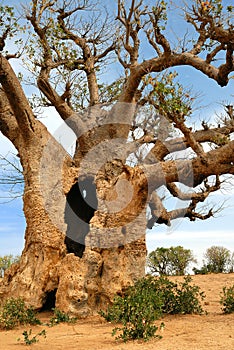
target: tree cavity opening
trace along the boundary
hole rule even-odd
[[[67,224],[67,229],[66,233],[65,242],[67,249],[67,253],[73,253],[77,256],[81,258],[83,255],[85,248],[85,236],[89,233],[90,227],[89,223],[97,209],[97,203],[96,186],[93,178],[89,177],[82,180],[80,180],[73,185],[67,195],[67,198],[65,210],[65,221]]]
[[[55,289],[46,293],[45,300],[42,307],[40,311],[49,311],[53,309],[54,307],[55,309],[56,301],[56,297],[57,289]]]

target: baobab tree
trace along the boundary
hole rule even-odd
[[[11,7],[1,7],[0,76],[1,89],[0,110],[0,130],[13,144],[17,150],[23,170],[25,184],[23,198],[26,222],[25,245],[20,262],[12,266],[6,273],[0,289],[1,300],[11,296],[21,296],[36,309],[54,304],[63,311],[85,316],[101,308],[109,302],[115,293],[120,293],[130,284],[144,275],[146,254],[145,237],[145,228],[152,228],[156,223],[170,225],[172,220],[182,217],[192,220],[210,218],[213,214],[212,207],[206,212],[199,211],[199,204],[204,202],[209,195],[221,187],[220,175],[234,173],[233,158],[234,143],[231,139],[234,127],[233,106],[227,106],[225,114],[217,126],[210,126],[205,122],[194,130],[187,121],[192,112],[193,97],[182,89],[172,69],[179,66],[188,66],[199,71],[222,87],[227,85],[234,68],[233,58],[234,40],[232,18],[233,6],[222,6],[222,1],[201,2],[195,1],[183,6],[185,24],[191,31],[192,38],[175,43],[167,35],[168,8],[164,1],[158,1],[153,7],[148,0],[116,1],[116,12],[114,16],[110,15],[110,7],[105,8],[91,0],[32,0],[30,5],[23,5],[23,17],[16,18]],[[68,152],[43,124],[38,113],[38,107],[53,107],[63,122],[61,129],[65,135],[71,130],[76,141],[72,152]],[[185,202],[184,208],[168,210],[163,197],[156,191],[163,186],[173,197]],[[12,59],[22,59],[29,72],[26,85],[21,76],[16,75],[11,65]],[[104,84],[101,80],[101,72],[106,71],[111,76],[118,68],[122,73],[121,77]],[[9,51],[8,42],[14,40],[14,35],[20,47],[16,55]],[[28,84],[37,92],[29,97]]]

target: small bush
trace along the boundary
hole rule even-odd
[[[118,296],[116,297],[112,306],[108,307],[107,312],[101,311],[100,314],[108,321],[122,323],[123,327],[117,327],[113,329],[112,335],[114,335],[118,332],[122,332],[117,338],[121,338],[125,341],[133,339],[140,339],[147,340],[152,337],[156,336],[155,334],[158,329],[158,327],[154,325],[154,321],[158,319],[162,316],[162,301],[158,293],[155,293],[154,279],[151,276],[140,280],[133,286],[128,288],[128,289],[123,297]]]
[[[177,284],[171,281],[166,277],[160,277],[157,279],[155,279],[154,284],[154,293],[156,293],[160,295],[162,306],[162,314],[172,314],[175,307],[176,300],[176,296],[175,291],[177,287]]]
[[[1,310],[0,311],[0,327],[6,329],[12,329],[18,325],[23,324],[29,324],[33,325],[37,324],[41,324],[40,320],[36,317],[36,315],[34,311],[31,307],[27,308],[23,299],[19,298],[15,299],[13,298],[9,298],[3,305]]]
[[[198,274],[202,275],[205,275],[211,273],[209,265],[204,265],[199,269],[195,267],[192,269],[195,275],[200,275]]]
[[[42,337],[46,338],[46,332],[47,331],[43,330],[42,331],[38,333],[34,336],[30,338],[31,334],[32,334],[32,330],[30,328],[29,332],[25,330],[22,334],[24,337],[24,342],[26,345],[30,345],[35,343],[39,341],[38,337],[40,336],[44,336]],[[20,341],[20,339],[17,340]]]
[[[204,292],[201,292],[199,287],[195,285],[191,285],[190,282],[192,282],[192,277],[188,276],[184,278],[184,281],[177,286],[175,292],[175,302],[174,307],[171,313],[176,314],[201,314],[204,312],[201,305],[201,301],[203,301],[205,297],[205,296]]]
[[[166,277],[161,277],[155,281],[155,285],[156,293],[160,292],[163,304],[162,310],[164,314],[201,314],[204,312],[201,305],[201,301],[205,298],[204,292],[201,292],[199,287],[195,285],[191,285],[192,279],[190,276],[185,276],[183,282],[177,283],[172,282]]]
[[[124,326],[114,328],[113,335],[119,332],[123,332],[116,338],[120,338],[126,341],[132,339],[142,339],[146,340],[155,336],[158,327],[153,323],[165,314],[189,314],[194,313],[201,314],[203,311],[200,301],[204,299],[204,294],[198,286],[189,284],[192,280],[191,277],[185,277],[183,282],[179,283],[175,283],[171,281],[166,277],[155,278],[151,276],[140,280],[133,286],[128,289],[123,297],[117,296],[114,300],[113,305],[108,307],[106,312],[100,310],[100,315],[110,322],[120,323]]]
[[[225,314],[229,314],[234,312],[234,285],[228,288],[226,287],[223,287],[223,290],[221,294],[220,304],[223,306],[222,309],[222,310]]]
[[[77,318],[73,317],[71,317],[67,314],[63,312],[56,308],[53,309],[54,315],[50,320],[48,325],[51,326],[53,326],[60,323],[75,323],[77,320]]]

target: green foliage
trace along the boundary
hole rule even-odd
[[[30,345],[35,343],[39,341],[38,337],[40,336],[44,336],[42,337],[46,338],[46,331],[44,329],[31,338],[30,337],[32,333],[32,331],[30,328],[29,332],[25,330],[22,334],[24,337],[24,341],[26,345]],[[20,341],[20,339],[17,340]]]
[[[23,324],[29,324],[33,325],[37,324],[41,324],[40,320],[36,317],[34,310],[30,307],[31,308],[27,308],[23,299],[19,298],[15,299],[13,298],[9,298],[3,305],[0,311],[0,328],[7,329],[12,329],[18,325]]]
[[[17,30],[18,26],[17,24],[17,20],[14,13],[14,8],[10,6],[2,6],[1,4],[0,9],[0,32],[1,38],[3,35],[3,37],[7,35],[10,37],[12,37]]]
[[[231,255],[230,251],[226,248],[221,246],[212,246],[206,250],[205,257],[206,263],[205,267],[206,266],[209,272],[216,273],[221,273],[226,272],[228,271],[230,267]]]
[[[153,6],[152,9],[152,14],[154,21],[154,22],[158,27],[161,30],[165,30],[166,28],[167,23],[168,19],[167,10],[167,2],[163,1],[157,1],[156,6]]]
[[[201,314],[204,312],[201,305],[201,301],[204,300],[205,296],[204,292],[201,292],[199,287],[195,285],[191,285],[192,278],[190,276],[186,276],[183,282],[176,284],[172,287],[172,291],[170,291],[170,295],[174,294],[174,298],[171,302],[171,306],[170,304],[165,302],[166,309],[166,313],[175,314]],[[169,308],[170,305],[170,310]]]
[[[160,247],[153,251],[149,254],[147,260],[147,264],[151,272],[156,274],[163,275],[184,275],[186,272],[186,270],[191,262],[196,262],[192,252],[190,249],[184,249],[181,245],[176,247],[172,247],[168,248]]]
[[[123,296],[116,296],[112,306],[109,306],[106,312],[100,310],[100,315],[105,318],[108,322],[120,323],[123,327],[114,327],[112,335],[115,335],[117,332],[121,332],[117,338],[121,338],[125,341],[133,339],[142,339],[147,340],[158,335],[156,333],[159,328],[155,325],[155,321],[161,318],[165,314],[188,314],[195,313],[199,314],[203,313],[201,302],[204,298],[204,294],[198,286],[189,284],[192,280],[191,277],[185,277],[183,282],[179,283],[175,283],[171,281],[166,277],[154,278],[151,275],[136,282],[134,286],[128,288]],[[160,327],[164,326],[163,322]]]
[[[209,266],[205,265],[203,265],[200,269],[195,267],[193,269],[194,274],[197,275],[199,274],[204,275],[210,273],[209,269],[210,270]]]
[[[123,89],[125,80],[123,77],[120,77],[120,78],[110,84],[100,84],[99,87],[99,91],[101,102],[102,103],[110,103],[118,100],[119,97]]]
[[[71,317],[67,314],[63,312],[56,308],[52,309],[55,315],[51,318],[50,319],[48,325],[51,327],[60,323],[75,323],[77,320],[77,318],[73,317]]]
[[[201,301],[205,298],[204,292],[200,291],[199,287],[195,285],[191,285],[192,279],[190,276],[185,276],[183,282],[179,282],[181,283],[171,281],[166,277],[161,277],[155,280],[155,287],[156,293],[160,294],[163,306],[162,309],[163,314],[201,314],[204,312],[201,305]]]
[[[230,287],[223,287],[223,289],[221,295],[220,303],[223,307],[222,306],[222,311],[226,314],[234,313],[234,285]]]
[[[20,259],[19,255],[14,257],[13,255],[6,255],[2,257],[0,255],[0,277],[3,277],[5,272],[13,263],[17,263]]]
[[[170,119],[174,119],[183,118],[186,116],[190,116],[192,111],[192,105],[195,98],[191,95],[190,91],[185,91],[185,88],[176,80],[178,75],[176,72],[170,72],[170,71],[158,75],[156,80],[151,74],[143,78],[144,83],[149,87],[151,86],[152,88],[150,95],[153,100],[154,107],[158,110],[160,114],[165,116]]]
[[[124,296],[122,297],[118,296],[116,297],[112,306],[108,307],[107,312],[100,311],[100,314],[108,321],[120,323],[124,326],[120,327],[114,327],[112,335],[114,335],[118,332],[123,332],[116,338],[120,338],[125,341],[133,339],[142,339],[147,340],[152,337],[156,336],[155,334],[158,329],[158,327],[154,325],[154,321],[158,319],[162,316],[162,301],[160,297],[160,294],[155,292],[155,283],[153,277],[147,277],[149,278],[144,278],[136,282],[134,286],[128,288]]]
[[[21,32],[21,33],[25,33],[26,29],[26,25],[21,26],[19,18],[16,17],[14,9],[12,6],[4,5],[0,4],[0,39],[1,37],[0,46],[0,50],[4,55],[8,56],[10,53],[5,48],[7,43],[7,39],[11,40],[12,38]],[[18,38],[14,41],[10,41],[13,48],[14,46],[16,51],[20,52],[23,46],[23,42],[22,38]]]

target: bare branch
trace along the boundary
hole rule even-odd
[[[131,6],[129,12],[127,13],[123,0],[118,0],[118,13],[117,18],[123,26],[125,30],[125,34],[120,37],[120,40],[129,55],[129,66],[133,66],[137,65],[138,61],[139,53],[140,40],[139,39],[138,34],[144,25],[141,21],[141,17],[145,15],[146,7],[142,10],[140,9],[143,3],[142,0],[137,3],[133,0],[131,2]],[[123,61],[121,58],[120,61],[123,65]],[[119,58],[120,56],[120,49],[119,52]],[[124,62],[124,67],[126,64]]]
[[[167,184],[167,188],[172,195],[177,198],[184,201],[190,201],[190,203],[187,207],[183,208],[176,209],[169,211],[167,211],[158,195],[153,191],[149,204],[151,211],[151,217],[148,221],[147,226],[148,228],[152,228],[155,223],[160,224],[165,224],[170,227],[171,221],[178,218],[186,217],[190,219],[190,221],[195,221],[196,219],[205,220],[214,215],[214,210],[210,209],[207,214],[201,213],[196,211],[197,205],[205,201],[208,196],[213,192],[217,191],[220,187],[221,183],[219,177],[220,176],[216,176],[216,181],[213,185],[209,186],[207,179],[205,179],[204,184],[205,189],[203,189],[198,192],[192,192],[186,193],[182,192],[180,188],[175,185],[175,183],[171,183]]]

